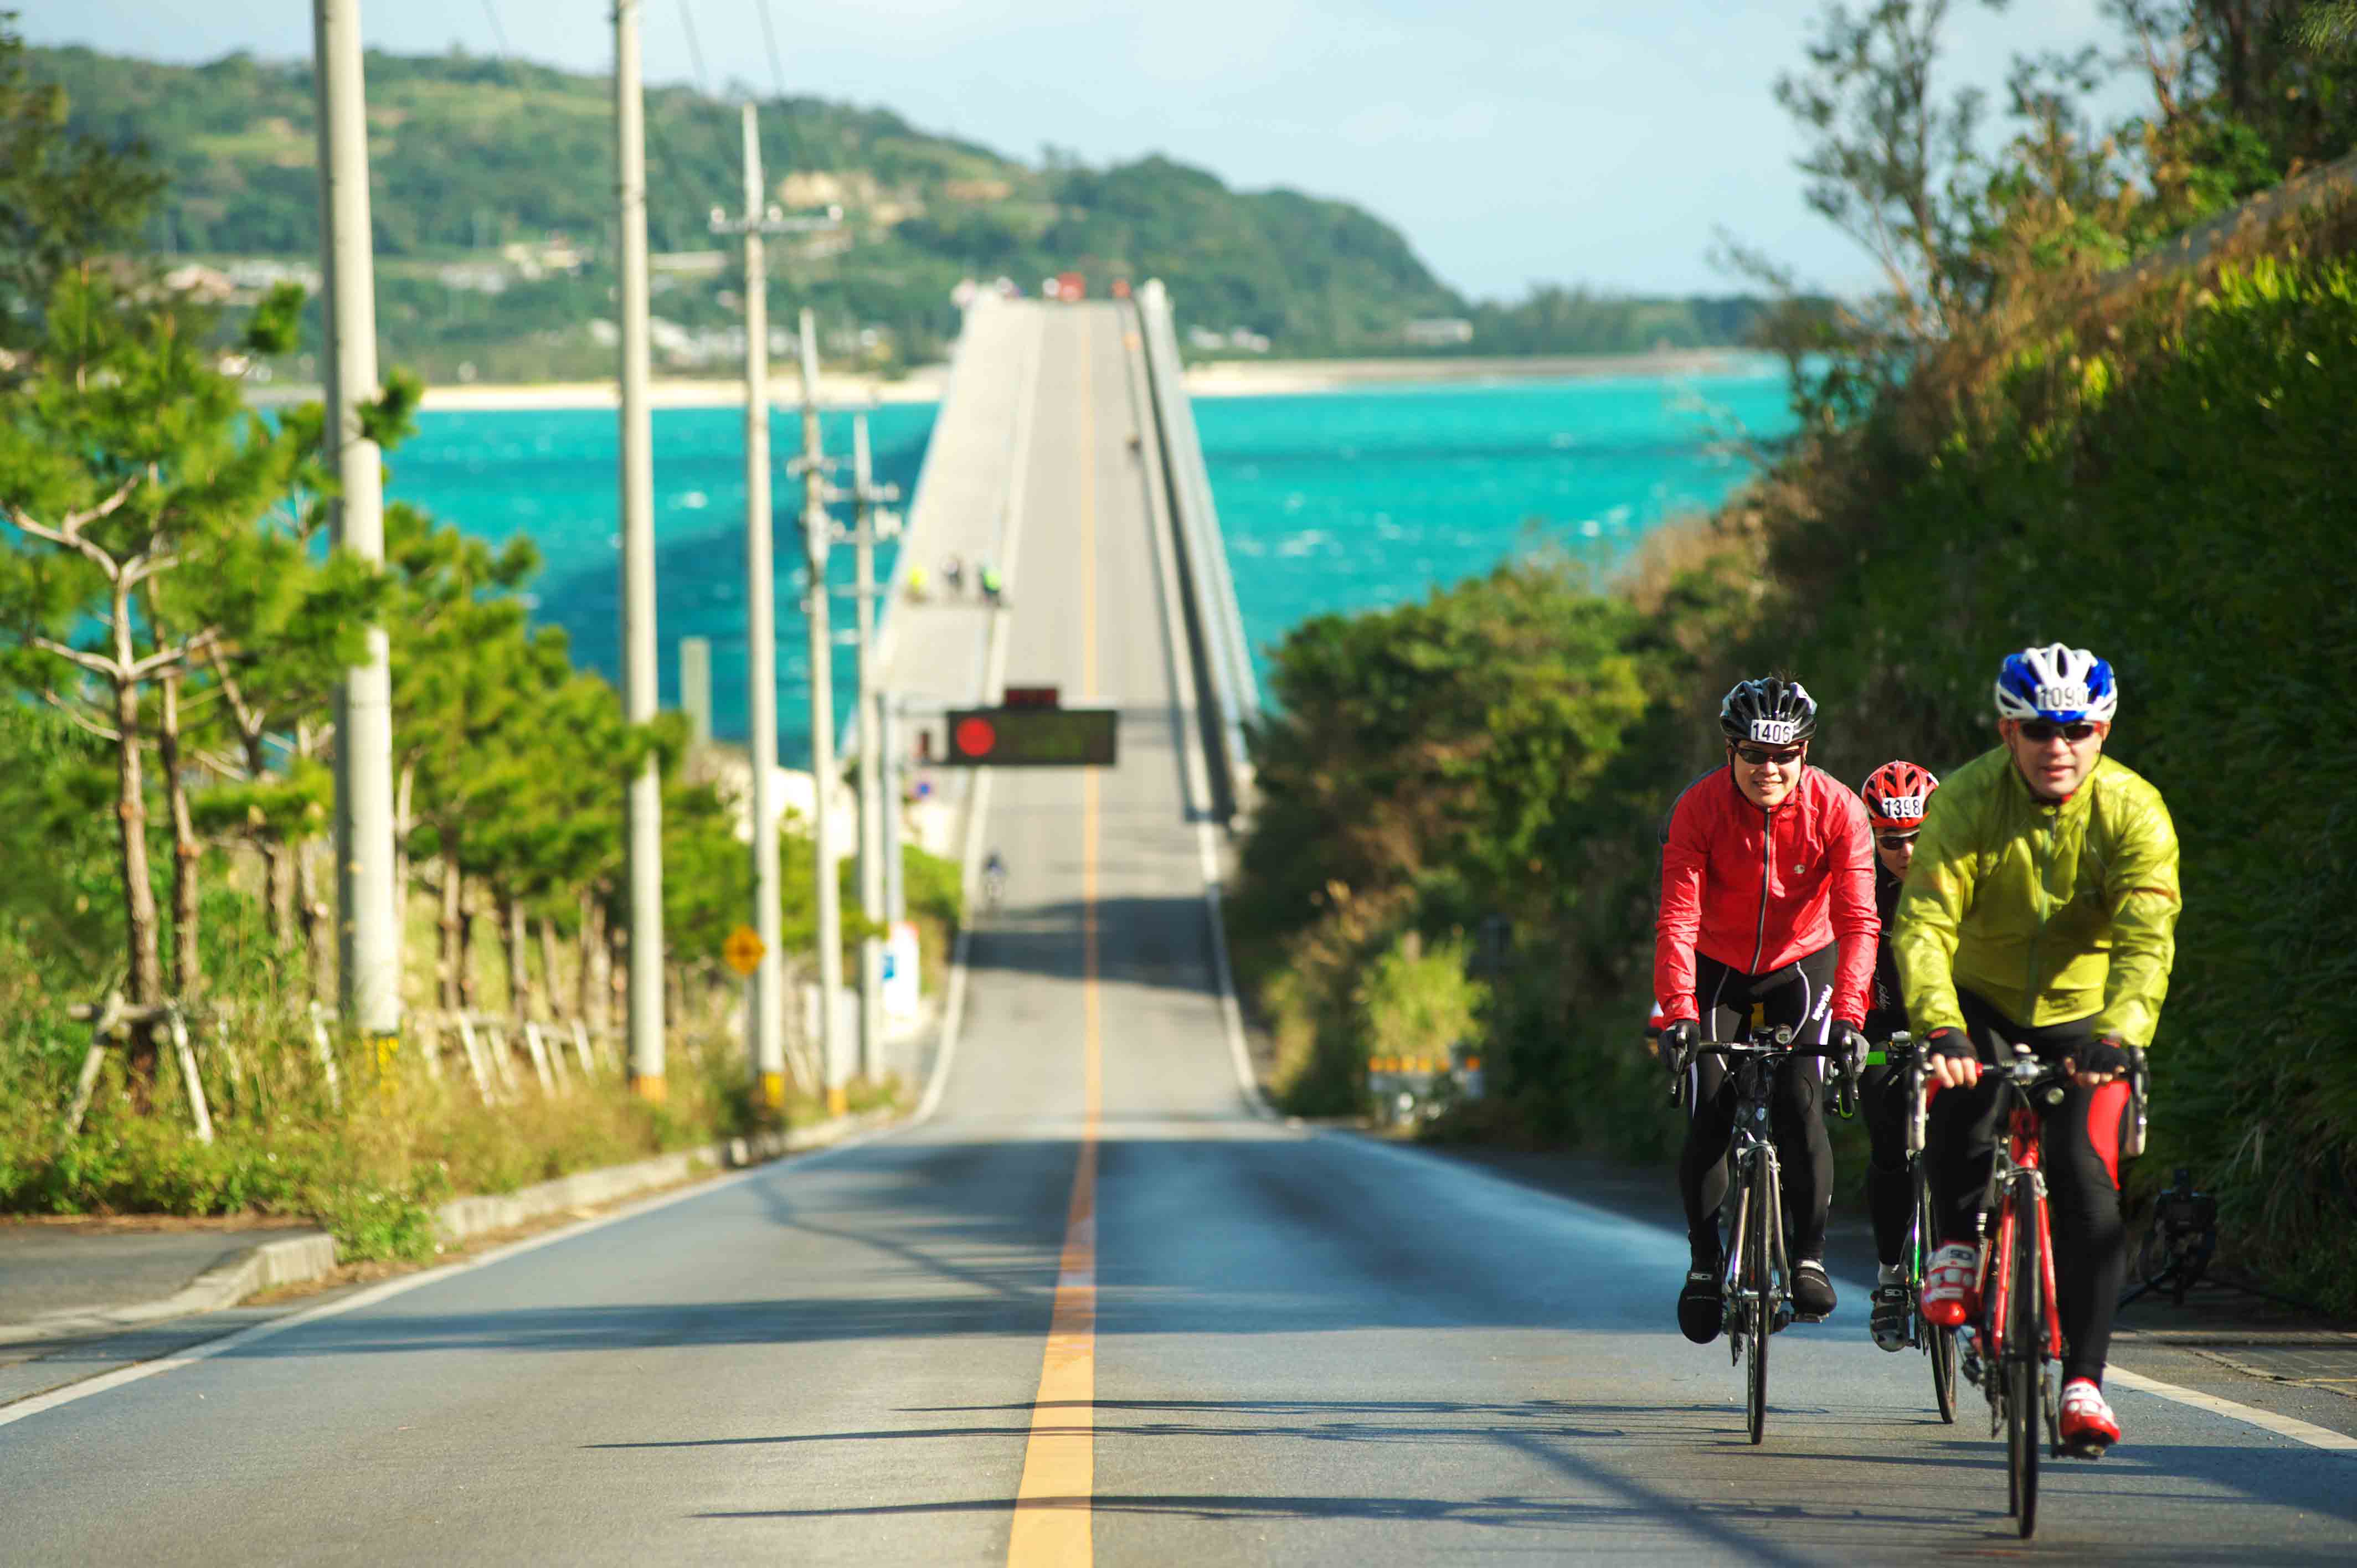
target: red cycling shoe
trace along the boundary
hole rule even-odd
[[[1975,1316],[1977,1306],[1978,1254],[1975,1247],[1950,1242],[1942,1246],[1932,1255],[1921,1295],[1921,1310],[1926,1319],[1943,1327],[1959,1327]]]
[[[2074,1379],[2065,1385],[2061,1397],[2060,1424],[2061,1443],[2065,1452],[2075,1457],[2099,1458],[2121,1437],[2116,1419],[2099,1388],[2089,1379]]]

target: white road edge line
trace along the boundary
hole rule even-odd
[[[144,1380],[204,1361],[296,1327],[353,1311],[460,1273],[486,1267],[677,1204],[705,1197],[778,1171],[780,1165],[794,1172],[848,1153],[899,1130],[889,1126],[857,1134],[828,1147],[685,1186],[561,1228],[511,1242],[470,1258],[394,1278],[307,1309],[289,1313],[149,1361],[139,1362],[0,1407],[0,1427]]]
[[[1246,1107],[1258,1118],[1282,1121],[1281,1113],[1268,1102],[1252,1069],[1224,931],[1216,832],[1208,815],[1210,798],[1208,760],[1202,752],[1198,695],[1189,660],[1178,650],[1184,637],[1184,610],[1178,598],[1177,566],[1166,497],[1155,481],[1167,459],[1158,428],[1153,460],[1140,465],[1161,601],[1166,659],[1181,720],[1183,769],[1182,791],[1189,815],[1195,819],[1199,867],[1202,878],[1214,976],[1232,1067]],[[1141,401],[1138,382],[1145,371],[1142,344],[1133,351],[1125,338],[1144,331],[1133,306],[1125,337],[1124,358],[1134,420],[1141,432],[1152,422],[1150,392]]]
[[[2357,1438],[2294,1418],[2112,1366],[2105,1372],[2105,1386],[2136,1391],[2248,1424],[2315,1449],[2341,1455],[2357,1455]],[[1483,1168],[1422,1149],[1344,1132],[1339,1141],[1385,1158],[1438,1166],[1476,1181],[1501,1187],[1525,1196],[1577,1208],[1603,1218],[1665,1231],[1670,1228],[1631,1219],[1566,1195],[1523,1183]],[[1314,1135],[1326,1136],[1329,1129],[1311,1129]]]
[[[1015,561],[1022,535],[1020,521],[1028,479],[1033,411],[1047,321],[1043,314],[1035,333],[1010,439],[1013,459],[1003,521],[1000,553],[1006,583],[1015,587]],[[935,1115],[944,1096],[961,1032],[968,983],[968,966],[973,922],[963,919],[954,941],[940,1042],[924,1094],[907,1128],[924,1124]],[[972,910],[979,880],[984,826],[988,811],[992,769],[974,769],[962,852],[962,903]],[[993,613],[977,702],[986,703],[1002,689],[1011,632],[1011,608],[1000,608]]]
[[[2291,1417],[2245,1405],[2215,1394],[2189,1389],[2114,1366],[2105,1369],[2106,1387],[2130,1390],[2205,1412],[2243,1422],[2313,1448],[2346,1455],[2357,1455],[2357,1438]]]

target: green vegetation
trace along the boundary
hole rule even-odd
[[[575,669],[563,633],[530,624],[521,590],[537,564],[524,541],[496,551],[404,505],[388,508],[382,571],[328,543],[332,484],[316,403],[264,419],[248,412],[242,368],[297,345],[302,292],[278,286],[233,324],[158,283],[158,259],[121,249],[159,188],[151,168],[66,129],[59,95],[27,81],[16,39],[0,28],[0,1209],[133,1208],[205,1214],[249,1208],[317,1217],[363,1255],[411,1255],[432,1241],[424,1207],[440,1193],[500,1188],[776,1120],[750,1100],[720,950],[753,891],[733,795],[700,775],[676,715],[632,727],[603,680]],[[335,879],[328,871],[337,678],[373,618],[392,638],[396,842],[411,1034],[381,1048],[315,1037],[315,1009],[334,1004]],[[609,1069],[544,1094],[533,1065],[486,1107],[450,1037],[458,1014],[605,1033],[616,1004],[624,780],[653,757],[664,779],[671,1016],[681,1062],[661,1107],[630,1097]],[[814,856],[806,829],[786,826],[788,971],[811,965]],[[67,1115],[92,1030],[68,1010],[110,999],[124,1011],[80,1131]],[[954,872],[912,854],[912,909],[937,950],[959,918]],[[421,387],[398,371],[361,422],[389,450],[405,435]],[[184,1023],[221,1136],[208,1146],[196,1137],[173,1022]],[[428,1057],[428,1012],[438,1017],[445,1055]]]
[[[1816,117],[1824,205],[1892,240],[1889,295],[1853,310],[1790,312],[1803,433],[1717,516],[1664,531],[1609,585],[1565,560],[1526,560],[1397,610],[1303,626],[1279,649],[1273,683],[1281,709],[1256,740],[1265,807],[1245,851],[1236,936],[1286,1049],[1277,1089],[1301,1112],[1352,1107],[1372,1040],[1349,1016],[1370,960],[1413,931],[1433,943],[1505,920],[1512,940],[1486,961],[1480,1037],[1493,1096],[1452,1119],[1459,1135],[1576,1143],[1636,1158],[1666,1155],[1679,1130],[1637,1036],[1649,1001],[1660,818],[1682,785],[1718,759],[1712,711],[1733,679],[1777,664],[1800,671],[1826,710],[1813,760],[1850,783],[1895,755],[1946,770],[1993,745],[1986,693],[2001,654],[2060,637],[2113,658],[2126,693],[2112,751],[2163,789],[2183,839],[2186,904],[2173,988],[2154,1047],[2153,1143],[2138,1180],[2147,1188],[2180,1164],[2222,1197],[2230,1259],[2343,1312],[2357,1306],[2357,1264],[2342,1239],[2357,1174],[2357,1073],[2338,1009],[2357,941],[2357,826],[2338,780],[2352,761],[2342,672],[2357,654],[2345,557],[2357,487],[2346,431],[2357,396],[2357,215],[2344,203],[2241,234],[2199,267],[2118,289],[2104,274],[2245,191],[2357,138],[2357,81],[2290,51],[2244,81],[2212,30],[2231,5],[2189,5],[2177,97],[2111,138],[2057,134],[2077,100],[2032,102],[2020,138],[1996,166],[1927,166],[1888,156],[1934,107],[1862,87],[1924,78],[1938,9],[1895,2],[1874,12],[1879,30],[1786,94],[1795,104],[1850,103]]]
[[[1095,170],[1052,152],[1036,167],[954,139],[918,132],[889,113],[797,97],[763,102],[763,158],[774,199],[791,207],[843,206],[845,231],[771,244],[774,287],[821,312],[830,352],[892,366],[940,357],[957,327],[950,293],[961,278],[1008,276],[1028,293],[1048,274],[1076,269],[1100,296],[1116,278],[1164,278],[1182,326],[1259,333],[1283,356],[1408,352],[1405,326],[1417,317],[1469,318],[1476,336],[1450,351],[1501,353],[1614,352],[1744,342],[1763,309],[1760,300],[1635,300],[1549,288],[1519,305],[1470,305],[1434,278],[1394,230],[1356,207],[1282,189],[1236,193],[1209,174],[1158,156]],[[371,54],[367,59],[381,333],[389,350],[439,381],[465,364],[487,381],[610,374],[612,357],[588,326],[611,313],[610,182],[613,145],[609,81],[518,61]],[[146,225],[156,253],[201,261],[269,256],[316,267],[319,245],[311,68],[233,55],[200,67],[165,65],[67,48],[30,51],[34,74],[64,89],[71,127],[107,149],[144,142],[172,182]],[[673,86],[648,92],[650,236],[657,252],[709,251],[708,208],[738,202],[739,119],[736,103]],[[733,256],[715,272],[656,271],[654,313],[698,338],[663,356],[672,369],[735,364],[719,334],[741,320]],[[550,249],[553,241],[581,255],[578,270]]]

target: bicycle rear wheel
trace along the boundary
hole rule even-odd
[[[1914,1170],[1915,1232],[1907,1253],[1908,1285],[1913,1297],[1918,1338],[1931,1360],[1935,1405],[1943,1423],[1953,1424],[1956,1419],[1956,1393],[1958,1354],[1956,1329],[1933,1323],[1921,1313],[1921,1295],[1927,1271],[1928,1257],[1937,1234],[1928,1177],[1919,1155]]]
[[[2027,1540],[2034,1534],[2038,1496],[2040,1447],[2044,1437],[2043,1370],[2047,1335],[2037,1213],[2034,1207],[2029,1213],[2016,1213],[2013,1268],[2007,1305],[2006,1387],[2008,1459],[2020,1538]]]

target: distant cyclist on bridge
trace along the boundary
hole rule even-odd
[[[2003,660],[1994,690],[2002,745],[1955,771],[1931,801],[1897,912],[1893,944],[1907,1004],[1940,1090],[1932,1101],[1926,1143],[1942,1238],[1922,1294],[1925,1316],[1955,1326],[1975,1316],[1977,1212],[1993,1161],[1999,1097],[1981,1071],[2025,1044],[2044,1063],[2069,1062],[2074,1076],[2061,1105],[2046,1113],[2044,1145],[2060,1319],[2066,1342],[2060,1430],[2065,1450],[2093,1458],[2119,1438],[2118,1423],[2100,1390],[2126,1254],[2119,1190],[2120,1157],[2132,1149],[2131,1054],[2150,1043],[2167,989],[2181,900],[2177,834],[2158,789],[2102,752],[2119,700],[2118,681],[2106,660],[2061,644],[2025,649]]]
[[[1735,1099],[1723,1063],[1693,1049],[1699,1040],[1734,1041],[1756,1022],[1792,1027],[1800,1038],[1862,1063],[1867,1045],[1862,1030],[1878,929],[1872,886],[1873,847],[1866,810],[1856,794],[1804,760],[1817,724],[1817,705],[1798,682],[1773,675],[1738,683],[1724,698],[1720,716],[1727,763],[1690,784],[1674,806],[1664,836],[1654,979],[1662,1055],[1671,1072],[1685,1075],[1689,1125],[1678,1168],[1693,1260],[1678,1299],[1679,1326],[1692,1342],[1708,1344],[1722,1329],[1720,1208],[1726,1196]],[[1822,1263],[1834,1164],[1823,1118],[1823,1058],[1795,1057],[1781,1072],[1771,1129],[1786,1177],[1792,1247],[1792,1302],[1800,1317],[1818,1320],[1833,1311],[1836,1296]]]

